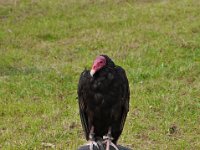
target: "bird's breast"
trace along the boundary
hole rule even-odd
[[[94,96],[94,100],[97,106],[98,105],[102,105],[104,102],[105,101],[104,98],[103,94],[99,93],[95,93]]]

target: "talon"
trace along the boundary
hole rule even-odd
[[[114,139],[111,135],[111,126],[108,131],[108,134],[104,136],[103,135],[104,142],[102,143],[106,143],[106,150],[110,150],[110,146],[112,146],[115,150],[119,150],[117,147],[112,141]]]
[[[119,150],[115,144],[110,140],[112,139],[105,139],[103,143],[106,144],[106,150],[110,150],[110,146],[112,146],[115,150]]]
[[[119,150],[115,144],[111,142],[110,145],[114,147],[115,150]]]
[[[92,126],[90,130],[89,139],[89,141],[87,145],[89,145],[89,150],[93,150],[94,146],[96,146],[99,150],[99,147],[96,141],[95,140],[94,126]]]
[[[109,135],[103,136],[104,142],[102,142],[106,144],[106,150],[110,150],[110,144],[112,146],[117,150],[119,149],[112,143],[113,137],[112,136],[108,134]]]
[[[89,150],[93,150],[94,146],[96,146],[99,150],[99,147],[97,143],[98,142],[93,141],[89,141],[88,144],[85,145],[89,145]]]

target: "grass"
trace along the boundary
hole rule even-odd
[[[12,1],[0,0],[0,149],[75,149],[85,142],[79,118],[76,92],[79,75],[85,67],[90,68],[93,60],[96,56],[103,53],[108,55],[119,65],[123,66],[126,70],[129,80],[131,92],[130,110],[123,133],[118,143],[134,149],[200,149],[200,49],[200,4],[199,0],[140,0],[126,1],[120,0],[116,1],[106,0],[97,1],[89,0],[76,1],[72,0],[62,0],[58,1],[52,0],[34,0],[30,1],[24,0]]]

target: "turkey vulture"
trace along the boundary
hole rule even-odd
[[[91,70],[85,70],[81,73],[78,85],[78,97],[80,116],[83,129],[85,133],[86,139],[90,141],[91,147],[93,147],[93,145],[97,145],[95,141],[96,141],[100,138],[105,140],[108,150],[111,144],[113,147],[117,142],[118,139],[122,132],[128,111],[129,111],[129,98],[130,96],[128,79],[127,79],[125,71],[122,67],[118,66],[106,55],[100,55],[95,59]]]

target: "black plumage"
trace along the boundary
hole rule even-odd
[[[79,81],[78,88],[78,98],[80,114],[81,121],[85,134],[87,140],[89,140],[90,132],[93,125],[94,129],[94,138],[101,137],[101,138],[108,133],[109,126],[111,129],[111,134],[113,138],[112,142],[116,144],[117,141],[122,132],[128,111],[129,111],[129,94],[130,96],[128,79],[127,79],[125,71],[122,67],[115,65],[113,61],[109,57],[105,55],[101,55],[106,59],[106,64],[92,76],[91,75],[89,70],[84,70],[81,74]]]

